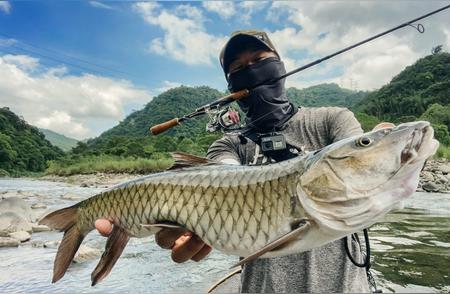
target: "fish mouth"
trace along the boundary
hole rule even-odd
[[[424,160],[435,153],[439,144],[437,140],[433,139],[434,135],[434,131],[429,122],[418,122],[417,124],[411,133],[409,138],[404,148],[401,152],[400,159],[402,165],[413,164]]]

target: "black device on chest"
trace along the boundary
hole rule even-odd
[[[286,149],[286,140],[283,134],[271,133],[269,134],[261,134],[259,138],[260,138],[260,146],[262,151],[265,152],[276,151]]]

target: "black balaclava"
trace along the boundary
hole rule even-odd
[[[266,132],[277,131],[283,128],[284,123],[292,117],[297,112],[298,108],[288,101],[284,86],[285,78],[273,84],[260,86],[250,91],[249,96],[237,101],[241,109],[246,115],[246,120],[247,126],[259,132]],[[249,65],[243,69],[229,75],[228,80],[228,87],[231,92],[235,92],[244,89],[249,89],[258,84],[281,76],[286,73],[284,65],[277,57],[270,57],[253,64]]]

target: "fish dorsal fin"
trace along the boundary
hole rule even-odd
[[[299,227],[286,234],[266,245],[260,249],[256,252],[248,256],[241,260],[236,264],[232,266],[232,268],[243,265],[254,260],[268,252],[272,251],[277,250],[288,245],[288,243],[292,242],[296,240],[306,232],[310,225],[308,221],[303,222],[299,223]]]
[[[175,162],[173,166],[168,169],[169,170],[175,170],[190,167],[200,166],[213,165],[220,165],[221,163],[217,161],[211,160],[207,158],[203,157],[196,156],[188,153],[180,152],[172,152],[171,155]]]

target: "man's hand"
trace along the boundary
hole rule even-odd
[[[155,235],[156,244],[165,249],[172,249],[172,260],[178,263],[184,262],[190,259],[197,262],[201,260],[211,252],[212,248],[204,243],[199,237],[192,233],[192,232],[180,229],[174,229],[164,228]],[[103,236],[107,237],[112,231],[113,225],[109,220],[103,219],[99,219],[95,221],[95,226],[98,232]]]

